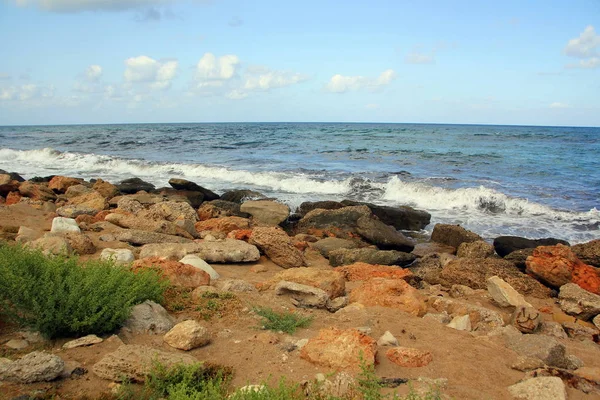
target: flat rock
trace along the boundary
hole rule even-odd
[[[426,366],[434,359],[430,352],[418,349],[405,347],[394,347],[386,351],[386,357],[393,363],[403,367],[413,368]]]
[[[136,193],[140,191],[145,191],[147,192],[152,190],[156,187],[153,184],[146,182],[139,178],[135,177],[136,178],[131,178],[123,180],[119,184],[115,185],[120,192],[128,194],[132,194]]]
[[[0,363],[0,381],[8,381],[26,384],[37,382],[51,381],[57,378],[61,373],[65,365],[63,360],[58,356],[42,352],[35,351],[24,356],[16,361]]]
[[[194,253],[199,257],[209,263],[229,263],[252,262],[258,261],[260,257],[260,253],[257,247],[255,246],[240,240],[230,239],[223,239],[225,240],[213,241],[204,241],[198,244],[197,250]]]
[[[575,316],[583,320],[589,320],[600,314],[600,296],[590,292],[573,283],[569,283],[560,287],[559,296],[558,294],[560,308],[568,314]]]
[[[321,329],[316,337],[311,338],[306,345],[302,347],[300,354],[301,358],[317,365],[330,368],[351,370],[356,371],[360,370],[361,361],[368,366],[374,365],[377,348],[375,340],[355,329],[349,329],[343,330],[335,328],[329,328],[325,329]]]
[[[217,285],[221,291],[232,292],[256,292],[257,290],[255,286],[249,282],[241,279],[220,279]]]
[[[567,395],[566,388],[562,380],[558,377],[534,377],[508,387],[508,390],[514,399],[535,400],[567,400]]]
[[[201,247],[198,243],[192,242],[188,243],[172,243],[152,244],[148,244],[141,247],[139,258],[143,258],[156,257],[173,260],[178,260],[186,256],[186,255],[195,253],[199,251]]]
[[[91,334],[65,343],[62,347],[64,349],[70,349],[80,347],[89,346],[103,342],[103,339],[95,335]]]
[[[415,289],[403,280],[399,279],[372,278],[361,285],[353,289],[350,293],[350,302],[357,302],[367,306],[380,306],[394,308],[416,316],[420,316],[424,315],[426,311],[426,307],[423,296]]]
[[[256,246],[262,251],[276,264],[283,268],[295,268],[303,266],[305,263],[304,255],[294,245],[291,238],[282,229],[275,227],[257,227],[253,229],[249,239],[249,243]]]
[[[207,328],[203,326],[194,320],[187,320],[177,324],[168,332],[164,335],[164,340],[169,346],[185,351],[206,345],[210,342],[211,338]]]
[[[287,281],[280,281],[275,287],[275,294],[281,296],[286,296],[291,298],[295,306],[300,307],[327,308],[326,307],[329,297],[327,293],[323,290],[315,287]]]
[[[79,232],[77,233],[82,232],[78,225],[75,219],[71,218],[59,217],[55,217],[52,221],[51,233]]]
[[[290,214],[290,208],[286,205],[275,201],[267,200],[250,200],[252,201],[247,201],[241,204],[240,211],[251,215],[254,222],[258,224],[277,226],[286,220]]]
[[[469,231],[458,225],[444,224],[436,224],[432,232],[431,239],[432,241],[458,248],[460,244],[466,242],[468,243],[483,240],[480,236],[470,231]]]
[[[250,229],[250,221],[249,219],[236,216],[223,216],[225,217],[212,218],[200,221],[195,223],[195,229],[197,232],[208,231],[228,233],[235,230],[246,229]]]
[[[161,305],[149,300],[148,300],[133,307],[130,317],[124,322],[123,327],[129,330],[133,333],[140,333],[163,334],[169,331],[174,325],[174,320]]]
[[[261,290],[273,288],[281,281],[295,282],[299,284],[311,286],[322,290],[332,299],[345,295],[345,283],[344,276],[340,273],[336,271],[316,269],[315,268],[301,267],[278,272],[274,277],[260,285]]]
[[[511,306],[516,307],[521,305],[531,307],[531,305],[524,298],[524,297],[505,281],[497,276],[493,276],[487,279],[487,290],[494,301],[503,307],[507,307]]]
[[[337,267],[335,270],[343,275],[347,281],[367,280],[373,278],[402,279],[406,279],[412,276],[412,272],[410,270],[401,268],[396,266],[376,265],[358,262],[353,264]]]
[[[359,244],[353,240],[344,239],[332,237],[327,238],[321,239],[316,242],[310,246],[318,250],[324,257],[329,258],[329,253],[334,250],[341,249],[351,249],[358,248]]]
[[[143,245],[155,243],[193,243],[191,239],[178,236],[140,230],[134,229],[128,229],[117,233],[115,237],[119,241],[126,242],[135,245]]]
[[[136,260],[132,251],[128,249],[120,249],[106,248],[102,250],[100,255],[100,259],[105,260],[112,260],[115,264],[122,265],[126,265],[131,263]]]
[[[104,220],[120,227],[129,229],[132,231],[142,231],[167,235],[178,236],[189,239],[193,239],[192,235],[184,229],[172,222],[167,221],[163,219],[153,219],[141,212],[136,215],[132,215],[117,213],[108,214]],[[141,240],[147,242],[153,236],[145,236],[147,237]]]
[[[413,250],[415,245],[412,240],[409,239],[391,225],[387,225],[372,215],[364,215],[357,219],[356,226],[356,230],[361,237],[381,249],[388,250],[395,250],[409,253]]]
[[[362,262],[367,264],[392,265],[406,266],[413,262],[417,257],[412,254],[394,250],[380,250],[373,248],[361,248],[357,249],[340,249],[334,250],[329,253],[329,264],[334,267]]]
[[[552,337],[537,335],[524,335],[520,336],[512,336],[506,337],[506,346],[521,356],[530,357],[535,357],[541,360],[548,365],[562,368],[565,364],[565,346]]]

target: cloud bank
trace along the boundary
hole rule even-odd
[[[375,91],[390,84],[396,76],[396,73],[391,69],[387,69],[380,74],[377,78],[370,78],[362,76],[346,76],[339,74],[333,75],[324,88],[325,90],[334,93],[343,93],[351,91],[367,90],[371,91]]]

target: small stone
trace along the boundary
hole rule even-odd
[[[451,285],[451,289],[449,293],[452,298],[460,298],[469,296],[474,294],[475,290],[467,286],[458,284]]]
[[[544,362],[538,358],[532,357],[519,357],[517,361],[510,367],[513,369],[524,372],[533,370],[544,367]]]
[[[443,313],[428,313],[423,316],[424,319],[429,319],[437,321],[445,325],[449,324],[450,323],[452,319],[450,315],[446,312],[441,312]]]
[[[399,345],[397,338],[393,336],[393,334],[389,331],[387,331],[378,339],[377,344],[379,346],[395,346],[395,347]]]
[[[576,356],[574,355],[568,355],[565,357],[565,361],[564,368],[567,369],[572,370],[576,370],[584,366],[584,365],[583,361]]]
[[[447,326],[454,329],[468,332],[472,330],[471,322],[470,319],[469,315],[465,315],[461,316],[458,316],[454,317],[450,323],[445,326]]]
[[[327,302],[326,306],[327,310],[334,313],[335,312],[345,307],[349,304],[349,297],[347,296],[341,296],[334,299],[329,299]]]
[[[236,292],[255,292],[257,291],[256,287],[252,284],[246,281],[239,279],[227,279],[223,280],[219,280],[217,283],[218,288],[223,291]]]
[[[77,232],[82,232],[74,218],[55,217],[52,222],[51,233]]]
[[[63,345],[63,349],[70,349],[78,347],[89,346],[95,344],[100,343],[104,340],[93,334],[92,335],[88,335],[68,342]]]
[[[106,248],[102,250],[100,255],[100,259],[105,260],[112,260],[115,264],[124,265],[131,263],[135,261],[135,257],[132,251],[128,249],[118,249]]]
[[[147,333],[160,334],[168,332],[174,325],[173,323],[173,319],[161,305],[148,300],[143,303],[137,305],[133,307],[130,317],[123,324],[124,328],[128,329],[134,333]]]
[[[268,271],[267,267],[261,264],[259,264],[252,266],[249,270],[250,272],[257,273],[261,273],[266,272]]]
[[[508,387],[508,390],[514,398],[528,400],[567,400],[567,395],[566,388],[562,380],[557,377],[534,377]]]
[[[172,347],[182,350],[189,350],[206,345],[210,342],[210,336],[207,329],[194,320],[186,320],[174,326],[164,337],[165,342]]]
[[[26,348],[29,346],[29,342],[27,340],[21,339],[12,339],[5,343],[4,346],[11,349],[16,350],[21,350]]]
[[[513,313],[511,317],[511,324],[519,330],[524,333],[531,333],[535,332],[539,325],[541,321],[541,315],[536,309],[532,307],[522,306],[518,306]]]
[[[220,275],[216,272],[212,266],[211,266],[198,256],[190,254],[186,256],[179,260],[180,263],[188,264],[200,269],[209,274],[212,281],[219,279]]]
[[[392,362],[403,367],[422,367],[428,365],[434,359],[430,352],[413,348],[401,347],[395,347],[390,349],[386,353],[386,357]]]
[[[526,302],[522,295],[515,290],[512,286],[502,279],[497,276],[493,276],[487,279],[487,288],[488,292],[496,303],[503,307],[516,306],[522,306],[533,307],[527,302]]]

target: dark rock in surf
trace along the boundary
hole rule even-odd
[[[393,207],[389,206],[382,206],[369,203],[357,202],[349,200],[345,200],[340,203],[348,206],[365,205],[384,223],[392,226],[399,230],[407,230],[416,231],[425,228],[430,222],[432,216],[428,212],[421,210],[417,210],[408,206]]]
[[[171,178],[168,183],[175,189],[180,190],[196,191],[204,194],[204,201],[210,201],[215,200],[220,198],[220,196],[210,190],[203,187],[193,182],[183,179],[175,178]]]
[[[19,182],[24,182],[25,180],[21,175],[15,172],[10,172],[10,173],[4,170],[0,169],[0,174],[4,174],[9,175],[11,180],[15,180]]]
[[[249,200],[253,200],[266,199],[266,196],[259,192],[251,190],[243,189],[238,190],[231,190],[227,191],[220,196],[221,201],[222,200],[236,203],[241,204],[245,201]]]
[[[501,236],[494,239],[493,243],[496,253],[502,257],[503,257],[515,251],[524,249],[533,248],[540,246],[552,246],[558,244],[563,244],[569,246],[569,243],[563,240],[553,238],[535,239],[535,240],[514,236]]]
[[[362,216],[357,221],[357,233],[369,242],[374,244],[379,248],[385,250],[396,250],[404,252],[411,252],[414,248],[414,243],[393,227],[380,221],[376,217],[370,216]]]
[[[299,207],[297,208],[296,213],[302,216],[306,215],[309,212],[315,209],[319,209],[332,210],[339,209],[347,206],[337,201],[318,201],[316,202],[305,202],[301,203]]]
[[[480,236],[473,232],[469,231],[458,225],[444,224],[435,224],[430,240],[457,248],[459,247],[461,243],[467,242],[468,243],[483,240]]]
[[[30,179],[29,180],[30,182],[37,183],[47,183],[55,177],[55,175],[49,175],[51,176],[41,177],[37,176]]]
[[[116,186],[120,192],[127,194],[134,194],[140,191],[144,191],[148,192],[154,189],[155,187],[153,184],[146,182],[139,178],[135,177],[136,178],[131,178],[123,180],[118,184]]]

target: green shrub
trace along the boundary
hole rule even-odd
[[[13,319],[38,331],[50,338],[61,336],[79,336],[92,333],[99,334],[113,331],[127,319],[133,306],[146,300],[160,301],[168,282],[163,281],[155,271],[145,270],[135,273],[124,267],[117,267],[110,261],[94,261],[80,262],[77,258],[61,256],[45,256],[39,251],[11,245],[0,246],[0,303],[4,312]]]
[[[255,307],[254,312],[263,318],[263,325],[264,329],[276,331],[282,331],[289,334],[293,334],[297,328],[307,327],[312,321],[312,317],[308,317],[290,312],[279,313],[270,308],[262,307]]]

